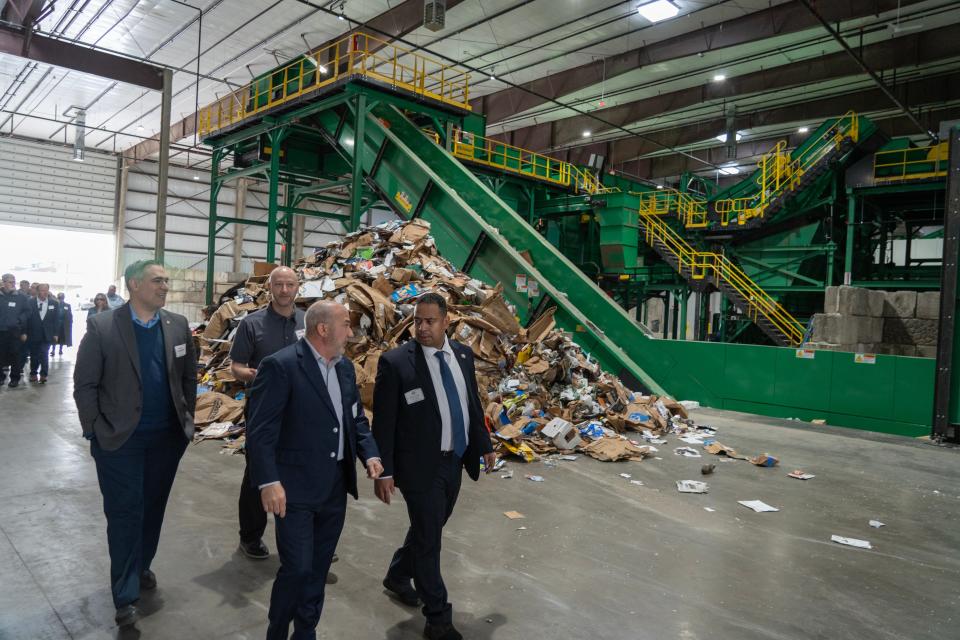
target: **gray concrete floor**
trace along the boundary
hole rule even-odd
[[[695,417],[720,429],[719,440],[745,453],[771,452],[783,460],[780,468],[762,469],[745,463],[675,457],[675,438],[661,448],[662,460],[613,464],[583,458],[557,466],[510,464],[515,478],[484,477],[479,484],[465,482],[454,517],[446,528],[443,566],[458,625],[468,639],[619,639],[960,638],[956,609],[960,579],[960,453],[901,438],[704,410]],[[0,639],[114,638],[104,521],[92,460],[81,437],[71,396],[71,354],[55,361],[49,384],[0,392]],[[189,447],[175,485],[155,566],[160,588],[141,602],[147,615],[129,638],[262,638],[276,558],[254,563],[236,554],[236,499],[243,459],[221,455],[216,442]],[[421,615],[386,598],[379,583],[406,526],[403,504],[379,504],[365,482],[359,503],[351,501],[335,571],[341,582],[330,587],[318,637],[403,640],[421,637]],[[699,468],[705,460],[718,464],[707,495],[680,495],[674,486],[677,479],[700,479]],[[876,548],[870,552],[830,543],[831,533],[870,540]],[[736,502],[756,498],[781,508],[780,513],[753,513]],[[807,483],[785,477],[795,467],[818,475]],[[518,510],[527,518],[510,521],[502,513]],[[876,531],[867,525],[875,517],[888,525]],[[635,486],[618,474],[629,473],[645,485]],[[542,484],[523,479],[530,473],[544,476]]]

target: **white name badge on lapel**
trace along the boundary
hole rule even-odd
[[[297,329],[299,330],[295,330],[295,335],[298,340],[303,338],[305,331],[304,329]]]
[[[14,301],[10,301],[12,302],[8,302],[8,307],[16,307],[17,303]]]
[[[175,357],[184,357],[186,354],[186,344],[181,344],[179,345],[175,345],[174,350]]]
[[[356,418],[359,416],[360,411],[359,406],[359,402],[356,402],[353,407],[353,417]]]
[[[404,394],[407,404],[411,405],[424,400],[425,396],[421,388],[416,388]]]

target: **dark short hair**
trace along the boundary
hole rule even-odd
[[[139,260],[127,266],[124,272],[124,281],[128,289],[130,280],[135,280],[139,281],[143,279],[144,270],[151,266],[158,266],[163,267],[163,264],[156,260],[151,259],[147,260]]]
[[[447,311],[447,303],[444,297],[437,293],[433,292],[429,292],[417,298],[416,305],[429,304],[437,305],[442,315],[446,315]]]

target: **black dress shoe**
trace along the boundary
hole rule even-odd
[[[331,562],[333,563],[338,562],[339,558],[337,554],[335,553],[334,552]]]
[[[119,627],[128,627],[134,625],[139,619],[139,612],[136,606],[131,604],[117,609],[115,617],[115,621]]]
[[[261,560],[269,557],[269,550],[261,540],[249,542],[240,541],[239,550],[249,558]]]
[[[454,628],[452,624],[435,625],[435,624],[426,623],[423,635],[429,640],[462,640],[463,636]]]
[[[419,597],[414,588],[407,584],[395,581],[385,577],[382,583],[388,594],[407,606],[416,607],[421,604]]]
[[[141,590],[151,590],[157,588],[157,581],[155,573],[148,569],[142,572],[140,576],[140,586]]]
[[[19,386],[19,380],[11,380],[8,384],[9,389],[10,388],[15,388]]]

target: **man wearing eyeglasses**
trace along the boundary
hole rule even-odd
[[[158,582],[150,567],[157,550],[164,512],[180,459],[193,434],[196,393],[196,356],[191,332],[186,317],[163,310],[170,282],[162,264],[146,259],[128,266],[124,275],[131,300],[123,306],[89,317],[86,333],[79,346],[74,374],[74,396],[84,437],[90,440],[106,516],[112,592],[118,627],[132,626],[139,618],[137,606],[141,592],[154,589]]]

